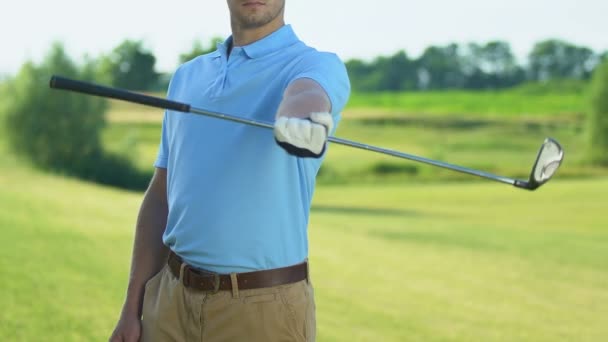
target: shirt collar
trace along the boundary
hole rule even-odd
[[[299,40],[292,28],[291,25],[284,25],[284,26],[265,37],[253,43],[241,47],[247,56],[253,59],[263,57],[287,47],[299,41]],[[230,36],[225,42],[217,44],[217,51],[214,55],[214,57],[225,56],[227,55],[228,48],[232,42],[232,36]]]

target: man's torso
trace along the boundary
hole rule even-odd
[[[321,163],[321,159],[303,159],[290,156],[276,144],[271,130],[259,128],[218,119],[169,111],[165,116],[161,149],[156,165],[168,169],[169,218],[163,241],[189,264],[221,273],[240,272],[281,267],[302,262],[308,255],[307,225],[315,178]],[[272,123],[286,87],[294,79],[307,73],[302,67],[314,59],[328,57],[297,40],[290,27],[286,26],[257,45],[246,47],[235,47],[227,58],[225,45],[219,47],[218,51],[198,58],[182,66],[175,74],[169,90],[169,98],[200,108],[264,122]]]

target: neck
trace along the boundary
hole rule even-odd
[[[244,28],[239,25],[234,23],[234,21],[231,23],[233,39],[233,46],[243,46],[248,45],[261,39],[267,36],[276,31],[285,25],[284,19],[281,17],[277,17],[276,19],[269,23],[261,27],[251,28]]]

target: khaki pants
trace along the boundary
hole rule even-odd
[[[161,271],[147,282],[145,289],[141,342],[166,341],[194,341],[198,342],[241,341],[262,341],[266,342],[283,341],[301,341],[306,342],[315,340],[315,312],[314,293],[311,284],[306,280],[295,283],[268,288],[247,290],[221,291],[215,294],[186,288],[171,272],[167,265]]]

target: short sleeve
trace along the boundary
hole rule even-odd
[[[165,112],[163,120],[161,132],[161,137],[157,157],[154,166],[158,168],[165,168],[166,170],[168,164],[169,150],[167,132],[168,129],[167,124],[167,118],[168,114]]]
[[[168,168],[169,154],[170,154],[169,137],[170,130],[169,123],[169,112],[167,109],[164,114],[162,125],[160,141],[158,150],[157,157],[153,165],[158,168]],[[179,83],[180,70],[183,69],[181,65],[175,72],[171,78],[168,88],[167,93],[167,99],[172,99],[174,95],[175,89],[175,84]]]
[[[336,116],[340,114],[344,108],[350,96],[350,83],[345,65],[338,56],[332,53],[314,51],[314,54],[307,55],[297,64],[296,71],[292,78],[290,79],[290,83],[301,78],[309,78],[319,83],[326,92],[331,102],[332,110],[332,115]]]

